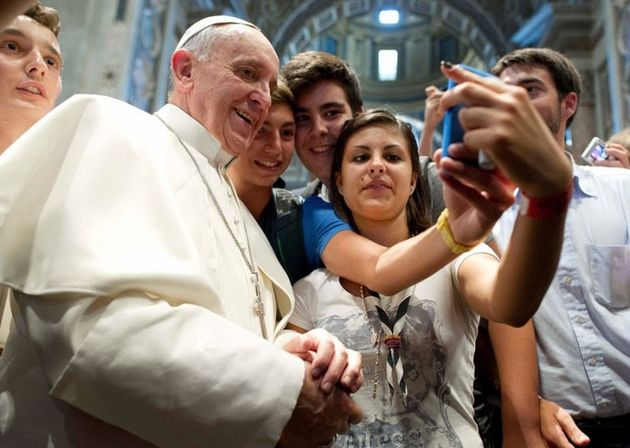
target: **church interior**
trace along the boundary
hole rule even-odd
[[[564,53],[575,63],[583,79],[584,89],[579,111],[566,138],[567,146],[577,158],[594,135],[604,139],[628,125],[630,111],[630,0],[234,0],[45,0],[44,4],[58,9],[62,18],[60,41],[65,61],[61,102],[76,93],[94,93],[116,97],[148,111],[154,111],[166,102],[169,56],[186,27],[206,15],[225,14],[240,17],[258,25],[274,46],[282,64],[299,52],[313,49],[333,53],[348,61],[359,75],[366,107],[389,106],[412,124],[417,132],[422,132],[426,86],[446,87],[446,81],[438,69],[442,59],[483,69],[491,67],[501,55],[520,47],[548,47]],[[309,179],[296,157],[284,177],[288,186],[303,184]],[[437,132],[433,146],[439,147],[442,138]]]

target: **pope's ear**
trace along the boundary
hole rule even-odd
[[[179,49],[173,53],[171,60],[171,64],[173,77],[173,81],[178,90],[183,91],[188,91],[193,85],[192,74],[193,64],[195,59],[193,54],[189,50],[183,49]]]

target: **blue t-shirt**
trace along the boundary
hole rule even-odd
[[[309,265],[313,270],[323,266],[321,259],[323,251],[334,235],[345,230],[352,230],[349,224],[343,220],[336,214],[332,205],[318,196],[310,196],[305,201],[303,205],[303,221],[302,219],[304,241],[306,253]]]

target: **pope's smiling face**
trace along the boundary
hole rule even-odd
[[[218,139],[225,150],[235,156],[250,146],[266,117],[271,104],[270,92],[277,82],[279,63],[278,58],[272,46],[260,31],[252,27],[241,25],[230,25],[233,29],[229,35],[217,37],[207,58],[193,58],[191,72],[192,87],[188,95],[189,113]]]

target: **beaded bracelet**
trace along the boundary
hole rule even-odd
[[[440,234],[443,240],[446,245],[453,253],[458,255],[468,251],[476,246],[469,246],[458,243],[455,239],[452,233],[448,220],[448,209],[444,209],[440,215],[437,221],[436,227]]]

